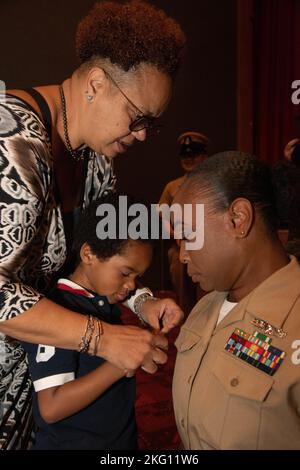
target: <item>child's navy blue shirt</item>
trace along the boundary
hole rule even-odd
[[[54,386],[62,385],[67,382],[87,374],[105,362],[103,359],[79,353],[75,351],[57,348],[50,346],[22,343],[28,355],[29,367],[35,390],[33,404],[34,417],[38,428],[36,443],[33,449],[47,449],[51,450],[76,449],[116,450],[137,449],[137,436],[134,407],[135,397],[135,378],[122,378],[116,382],[97,399],[86,408],[67,418],[53,424],[47,424],[40,415],[37,403],[36,392]],[[62,278],[48,297],[56,303],[76,312],[87,315],[92,315],[112,324],[121,324],[120,311],[116,305],[110,305],[105,297],[87,291],[71,281]]]

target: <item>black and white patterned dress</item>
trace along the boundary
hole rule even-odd
[[[60,206],[55,203],[54,193],[53,160],[48,134],[42,122],[30,106],[18,98],[8,95],[0,100],[0,321],[11,319],[29,309],[42,297],[46,290],[52,275],[62,266],[66,255],[66,242]],[[0,333],[0,449],[11,449],[26,448],[31,434],[31,382],[28,372],[26,355],[18,342]],[[96,198],[114,188],[115,182],[112,161],[89,150],[87,174],[84,193],[84,206],[88,203],[91,194]]]

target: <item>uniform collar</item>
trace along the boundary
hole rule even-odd
[[[216,331],[244,318],[246,312],[256,318],[261,319],[270,324],[281,329],[300,292],[300,267],[295,257],[291,256],[290,262],[285,266],[275,272],[264,281],[239,302],[225,318],[217,326]],[[222,302],[226,297],[227,293],[218,293],[216,298],[218,306],[221,306]]]
[[[246,309],[251,315],[258,317],[275,326],[282,327],[300,293],[300,267],[295,256],[290,256],[290,262],[285,266],[274,273],[249,294],[249,298]]]

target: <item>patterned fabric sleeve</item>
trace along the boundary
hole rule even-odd
[[[106,159],[107,171],[106,169],[107,174],[104,180],[103,191],[104,195],[111,191],[115,191],[116,183],[116,177],[114,171],[113,160],[108,160],[105,156],[104,158]]]
[[[83,204],[83,208],[87,207],[90,202],[106,194],[111,191],[115,190],[116,179],[114,171],[112,159],[109,159],[103,155],[97,154],[95,152],[91,151],[90,157],[88,163],[87,173],[85,185],[84,199]]]
[[[10,319],[32,307],[42,296],[33,286],[37,264],[41,264],[42,258],[36,259],[36,254],[40,252],[44,240],[42,223],[41,221],[50,180],[50,175],[48,163],[49,157],[49,148],[45,138],[44,129],[36,117],[26,106],[15,99],[11,98],[0,104],[0,249],[0,321]]]
[[[33,288],[25,283],[20,282],[19,278],[22,272],[22,267],[33,253],[32,246],[37,230],[37,223],[41,212],[42,206],[41,202],[31,194],[21,185],[14,179],[2,175],[0,178],[0,215],[1,219],[0,238],[0,321],[10,319],[32,307],[43,296]]]

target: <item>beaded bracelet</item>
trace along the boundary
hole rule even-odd
[[[81,341],[79,345],[79,351],[80,353],[84,353],[88,352],[93,335],[95,327],[95,320],[93,316],[89,315],[87,319],[86,326],[84,334],[81,339]]]
[[[97,353],[101,337],[104,333],[103,326],[101,320],[90,315],[88,317],[84,334],[81,339],[79,346],[79,353],[87,353],[90,355],[95,356]],[[95,328],[95,322],[97,327],[97,331],[94,336]],[[92,343],[94,344],[92,348]]]
[[[140,295],[135,299],[134,304],[134,310],[137,316],[142,323],[142,324],[147,325],[149,325],[148,324],[143,317],[141,312],[141,308],[145,301],[150,300],[160,300],[146,292]]]

